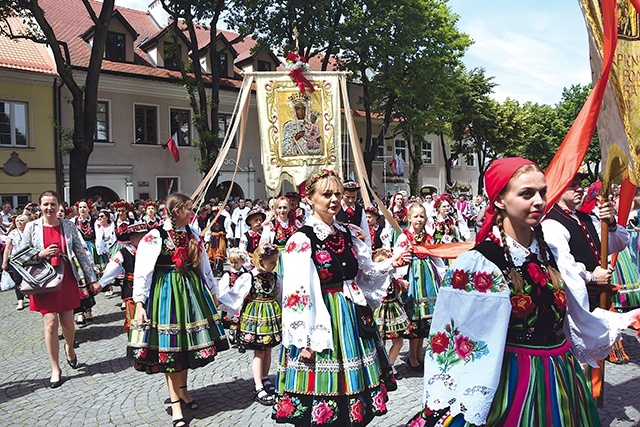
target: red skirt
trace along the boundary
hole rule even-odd
[[[51,293],[30,295],[30,310],[40,312],[41,314],[52,313],[58,313],[69,310],[73,310],[80,306],[80,296],[77,282],[70,265],[69,261],[64,260],[64,271],[63,280],[59,291]]]

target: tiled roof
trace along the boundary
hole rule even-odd
[[[47,74],[52,75],[56,75],[55,66],[44,45],[25,39],[19,39],[13,40],[3,37],[0,40],[0,68],[11,69]],[[8,18],[9,25],[15,29],[22,28],[22,23],[20,19],[16,18]]]

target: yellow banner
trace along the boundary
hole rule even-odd
[[[322,169],[332,169],[342,174],[340,97],[338,79],[340,73],[328,72],[310,72],[304,74],[316,90],[301,92],[295,81],[285,72],[255,73],[263,168],[267,192],[271,195],[279,194],[282,180],[287,180],[297,187],[312,174]]]
[[[603,174],[605,183],[620,183],[628,176],[633,184],[639,185],[640,171],[636,170],[640,162],[640,17],[629,0],[579,0],[585,19],[589,35],[591,66],[595,77],[599,76],[602,68],[603,38],[601,11],[600,5],[603,1],[617,3],[617,24],[618,40],[608,85],[604,97],[597,128],[602,151]]]

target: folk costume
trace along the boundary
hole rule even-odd
[[[592,314],[586,305],[587,293],[582,279],[574,275],[564,275],[559,287],[553,284],[549,272],[558,256],[537,238],[541,230],[531,231],[531,242],[527,248],[507,235],[501,240],[493,204],[519,168],[534,162],[520,158],[503,158],[493,162],[485,176],[485,187],[489,196],[487,218],[477,237],[477,247],[459,256],[446,274],[433,318],[425,360],[423,400],[426,408],[409,422],[408,426],[431,426],[436,425],[459,426],[480,425],[503,426],[600,426],[599,417],[579,362],[597,366],[597,359],[604,357],[621,332],[630,322],[630,316],[597,309]],[[523,287],[517,290],[510,278],[511,269],[523,280]],[[509,256],[503,245],[503,239],[508,248]]]
[[[389,209],[394,219],[403,231],[405,229],[408,227],[408,210],[406,206],[402,206],[401,208],[398,208],[394,205]],[[397,240],[400,235],[387,221],[387,228],[389,229],[391,236],[391,246],[395,245]]]
[[[286,274],[283,280],[283,345],[276,380],[277,399],[272,416],[278,423],[291,423],[301,425],[365,426],[375,417],[386,414],[387,391],[397,389],[384,348],[378,338],[364,338],[359,334],[356,318],[356,304],[363,307],[366,303],[363,291],[385,289],[385,277],[392,269],[390,260],[374,264],[370,258],[370,249],[357,236],[357,231],[336,222],[331,226],[312,216],[288,241],[283,258]],[[309,362],[299,359],[300,352],[307,347],[314,351],[314,360]]]
[[[403,306],[402,301],[399,296],[399,287],[397,283],[397,279],[390,278],[390,282],[385,295],[382,300],[380,305],[374,310],[374,315],[380,337],[384,340],[393,339],[403,337],[409,333],[411,323]]]
[[[595,365],[597,359],[605,357],[628,321],[610,317],[613,313],[598,309],[598,313],[590,313],[577,302],[586,297],[586,289],[580,281],[565,282],[563,289],[554,289],[543,261],[540,246],[536,240],[527,248],[506,236],[516,269],[525,284],[521,293],[515,291],[504,270],[507,266],[500,240],[492,236],[489,240],[457,258],[445,276],[434,315],[425,362],[424,392],[426,408],[409,422],[408,426],[432,426],[438,421],[448,426],[490,425],[495,426],[600,426],[595,403],[590,393],[580,362],[585,360]]]
[[[96,220],[91,217],[85,218],[78,216],[72,220],[83,239],[85,243],[85,246],[94,265],[97,270],[96,275],[98,278],[106,265],[106,256],[102,255],[99,255],[96,246],[96,237],[95,226]],[[86,285],[80,287],[80,306],[75,309],[73,313],[84,313],[90,311],[92,307],[96,304],[93,293],[89,291]],[[79,322],[84,324],[84,321]]]
[[[345,203],[345,199],[342,200],[341,208],[335,216],[336,220],[343,223],[356,225],[362,229],[362,235],[366,244],[370,246],[372,237],[369,232],[369,228],[367,222],[364,208],[356,203],[352,206],[347,206]],[[346,181],[344,184],[344,191],[356,193],[360,189],[360,185],[353,181]]]
[[[107,286],[122,276],[121,284],[122,290],[121,297],[125,306],[125,321],[124,328],[125,332],[129,333],[130,324],[133,317],[134,309],[134,305],[132,300],[133,290],[133,282],[135,262],[136,248],[126,241],[122,246],[119,251],[112,256],[104,271],[102,276],[99,281],[103,287]]]
[[[213,361],[218,352],[229,349],[229,345],[212,297],[217,291],[217,285],[198,234],[189,225],[173,231],[171,221],[166,221],[162,227],[150,231],[141,241],[138,247],[134,272],[133,303],[144,302],[149,324],[141,326],[132,323],[129,334],[128,355],[133,358],[135,369],[149,373],[163,372],[168,373],[201,367]],[[187,258],[187,249],[192,238],[199,246],[201,262],[195,267]]]
[[[301,223],[297,219],[292,221],[289,217],[285,223],[278,218],[274,218],[271,222],[267,223],[264,229],[261,240],[262,243],[267,242],[276,245],[280,253],[280,256],[278,260],[277,272],[282,278],[284,274],[284,271],[282,263],[282,259],[285,245],[289,238],[301,227]]]
[[[245,223],[248,228],[241,236],[240,241],[239,248],[250,256],[251,256],[258,247],[262,241],[263,228],[261,227],[259,231],[255,231],[250,228],[249,221],[255,216],[261,216],[263,221],[266,217],[266,214],[260,209],[253,209],[249,211],[245,220]]]
[[[396,276],[404,276],[409,283],[409,289],[401,294],[406,313],[411,322],[408,331],[408,338],[423,338],[428,335],[435,303],[441,283],[441,277],[437,268],[444,269],[444,263],[438,258],[433,258],[412,251],[412,259],[408,266],[400,267]],[[433,237],[424,230],[414,234],[406,228],[396,242],[395,251],[426,245],[433,243]]]
[[[450,216],[443,218],[437,215],[434,219],[434,236],[433,234],[435,244],[446,243],[452,243],[461,241],[460,234],[458,229],[456,220]]]
[[[223,264],[226,259],[227,241],[227,236],[225,224],[228,218],[220,214],[217,219],[213,220],[216,214],[215,210],[209,221],[213,221],[209,229],[205,234],[204,239],[206,243],[208,258],[213,270],[217,275],[221,275],[223,271]]]
[[[227,272],[222,277],[219,282],[219,291],[218,296],[220,297],[229,293],[233,288],[238,279],[241,276],[249,271],[246,267],[243,266],[237,270],[231,266]],[[238,307],[235,309],[225,309],[220,311],[220,314],[224,328],[229,329],[231,337],[230,338],[232,343],[235,343],[238,328],[240,312]]]
[[[260,272],[256,267],[249,272],[242,274],[236,281],[232,289],[223,297],[221,296],[220,301],[231,309],[239,309],[240,313],[236,338],[240,352],[246,349],[261,350],[278,346],[282,340],[281,319],[282,312],[280,303],[281,299],[282,281],[279,275],[274,272]]]

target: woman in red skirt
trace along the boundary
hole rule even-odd
[[[73,348],[75,329],[73,310],[80,306],[79,287],[86,286],[95,293],[100,292],[101,287],[97,281],[93,268],[93,263],[87,252],[82,238],[72,222],[56,217],[61,200],[55,191],[45,191],[40,196],[39,200],[42,217],[27,224],[24,231],[22,245],[29,245],[39,251],[36,257],[46,259],[54,266],[64,265],[64,274],[60,291],[30,296],[30,310],[39,312],[43,315],[45,330],[45,341],[51,365],[50,388],[58,388],[62,383],[61,369],[59,363],[58,325],[62,325],[62,333],[65,340],[65,351],[67,362],[74,370],[77,366],[77,357]]]

